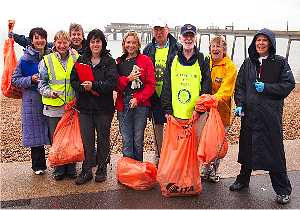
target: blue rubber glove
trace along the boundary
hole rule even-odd
[[[242,107],[240,106],[238,107],[236,107],[234,113],[235,115],[240,117],[243,116],[244,116],[244,112],[242,111]]]
[[[264,83],[262,82],[257,82],[259,81],[255,82],[255,85],[256,91],[260,93],[263,92],[264,88]]]

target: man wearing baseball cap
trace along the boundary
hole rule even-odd
[[[182,28],[181,26],[181,35],[183,35],[189,33],[194,34],[196,37],[197,32],[196,31],[196,27],[193,25],[189,24],[185,24]]]
[[[211,94],[211,79],[209,65],[205,60],[203,54],[199,51],[195,45],[196,43],[196,27],[191,24],[185,24],[181,29],[180,41],[182,46],[166,68],[166,73],[164,78],[161,99],[163,109],[167,115],[172,115],[177,118],[183,120],[189,120],[195,113],[194,109],[196,102],[200,95],[205,94]]]
[[[164,72],[168,62],[170,62],[170,59],[175,56],[179,48],[179,46],[176,39],[169,33],[169,29],[166,21],[160,18],[157,18],[151,23],[153,35],[152,43],[151,41],[143,50],[143,54],[150,56],[155,67],[156,90],[151,99],[151,112],[152,122],[154,121],[155,140],[157,147],[156,153],[157,159],[156,161],[158,161],[163,139],[163,132],[164,124],[166,120],[164,116],[165,114],[161,106],[161,93],[163,82]]]

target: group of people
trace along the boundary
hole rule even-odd
[[[236,180],[230,187],[230,191],[239,191],[249,186],[251,171],[260,169],[269,171],[277,202],[283,204],[289,202],[292,189],[287,175],[282,132],[282,117],[283,101],[296,85],[288,63],[283,57],[276,55],[276,42],[274,34],[269,29],[262,29],[256,33],[248,50],[249,56],[242,65],[238,73],[235,65],[227,55],[227,43],[223,36],[215,36],[209,43],[209,55],[205,57],[196,46],[197,30],[194,25],[186,24],[180,30],[179,42],[170,34],[167,23],[160,20],[153,25],[153,39],[141,52],[141,40],[135,31],[126,32],[122,41],[122,55],[115,60],[111,56],[104,33],[98,29],[91,30],[85,40],[82,27],[78,24],[71,24],[69,32],[61,31],[57,32],[52,43],[47,41],[47,32],[42,28],[33,28],[29,34],[29,38],[13,33],[8,34],[18,43],[26,48],[18,64],[12,79],[14,85],[22,88],[23,92],[22,118],[23,140],[24,146],[31,147],[32,168],[36,175],[45,174],[46,165],[44,145],[51,144],[56,126],[64,113],[64,105],[76,97],[76,107],[79,111],[80,130],[83,142],[85,159],[82,164],[81,173],[77,176],[75,163],[55,167],[53,173],[55,180],[61,180],[66,177],[74,178],[77,185],[84,184],[93,179],[92,168],[96,166],[95,181],[102,182],[106,180],[110,151],[110,128],[115,109],[119,123],[119,129],[123,139],[123,155],[143,162],[144,134],[148,115],[153,120],[158,162],[162,145],[164,124],[169,114],[177,119],[185,121],[196,115],[205,116],[205,113],[197,113],[194,109],[197,100],[201,94],[213,94],[218,102],[218,110],[225,128],[227,132],[233,120],[232,113],[235,101],[236,106],[234,114],[241,117],[241,125],[238,161],[241,165],[241,170]],[[219,181],[217,170],[220,160],[216,160],[201,170],[201,177],[215,183]],[[94,78],[90,81],[82,81],[77,71],[85,66],[90,67]],[[113,91],[118,93],[114,104]],[[95,152],[95,141],[97,145]]]

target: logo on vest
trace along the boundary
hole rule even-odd
[[[181,102],[183,104],[189,103],[191,100],[191,95],[190,91],[189,91],[186,89],[181,89],[178,93],[177,97],[180,103]]]
[[[165,68],[161,65],[160,64],[156,64],[155,67],[155,78],[156,82],[161,81],[163,81],[164,70]]]
[[[216,77],[215,80],[216,83],[222,83],[223,79],[223,78]]]
[[[194,191],[194,187],[193,186],[181,187],[178,186],[174,183],[171,183],[167,184],[166,188],[168,192],[173,193],[186,193]]]

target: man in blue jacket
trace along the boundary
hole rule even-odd
[[[170,59],[175,56],[179,48],[179,44],[178,44],[176,39],[169,33],[169,29],[167,24],[167,22],[159,18],[152,23],[153,31],[153,37],[152,42],[146,45],[143,51],[143,54],[150,56],[155,67],[156,90],[151,99],[151,105],[152,121],[153,119],[155,124],[154,128],[156,145],[157,145],[157,162],[160,155],[161,146],[162,147],[164,122],[166,122],[165,115],[161,105],[161,94],[163,82],[164,73],[168,62],[170,62]]]

